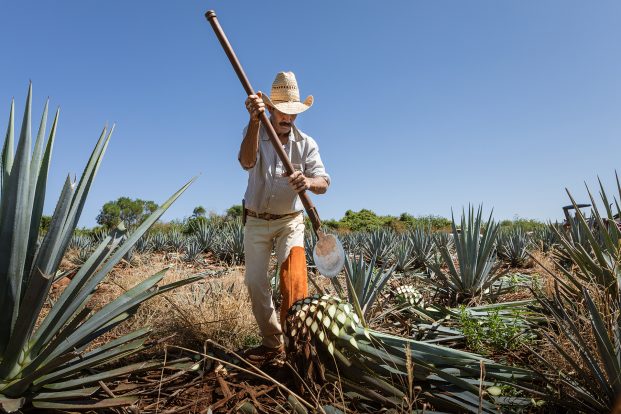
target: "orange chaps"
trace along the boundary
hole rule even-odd
[[[307,268],[306,265],[305,248],[299,246],[295,246],[291,248],[288,258],[282,264],[280,270],[280,288],[282,299],[280,314],[280,320],[283,331],[286,329],[286,319],[289,308],[297,301],[308,296]]]

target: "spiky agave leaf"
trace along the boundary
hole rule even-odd
[[[547,297],[540,293],[537,298],[550,314],[555,324],[553,333],[541,331],[570,369],[559,372],[559,366],[551,366],[547,360],[542,359],[552,373],[548,376],[549,383],[556,388],[559,381],[569,392],[563,395],[560,402],[571,409],[583,412],[609,412],[617,406],[621,388],[621,273],[619,266],[621,259],[621,232],[617,222],[621,212],[618,202],[621,198],[621,185],[616,174],[616,188],[618,195],[614,197],[614,210],[601,182],[599,180],[602,210],[598,209],[595,199],[587,187],[592,206],[591,217],[587,218],[580,210],[569,192],[569,196],[577,212],[568,232],[555,231],[560,240],[559,253],[555,255],[557,262],[565,258],[571,261],[568,268],[558,266],[562,273],[554,275],[557,283],[553,297]],[[576,225],[580,230],[573,229]]]
[[[217,236],[217,231],[216,227],[205,219],[200,219],[202,220],[197,220],[191,224],[191,231],[198,241],[203,250],[203,251],[213,252],[213,245]]]
[[[620,293],[617,281],[621,276],[621,269],[618,265],[621,261],[621,250],[619,246],[621,239],[621,229],[615,224],[618,220],[621,210],[618,205],[613,212],[607,195],[600,180],[600,192],[601,202],[605,207],[605,211],[600,211],[589,188],[587,190],[592,203],[592,217],[588,218],[576,207],[576,217],[572,220],[570,231],[566,232],[553,228],[559,240],[559,247],[555,255],[556,262],[560,264],[564,260],[568,260],[575,265],[572,270],[559,265],[561,271],[570,284],[557,279],[565,289],[578,296],[583,286],[587,284],[594,283],[610,291],[611,296],[615,297]],[[619,200],[621,198],[621,184],[617,175],[616,180]],[[570,192],[567,192],[574,206],[577,205]]]
[[[412,247],[413,265],[415,269],[427,270],[428,264],[430,263],[434,253],[435,243],[433,235],[430,228],[418,227],[407,234],[409,240]]]
[[[104,129],[78,183],[66,180],[48,230],[38,248],[39,228],[46,186],[47,174],[56,127],[58,111],[46,145],[42,138],[45,132],[46,107],[32,155],[30,142],[31,104],[32,95],[30,87],[19,141],[15,154],[12,153],[13,141],[13,109],[11,113],[2,158],[2,171],[3,177],[0,209],[0,403],[6,410],[6,405],[17,402],[21,404],[39,400],[63,399],[54,406],[59,409],[70,407],[63,405],[72,394],[63,390],[63,394],[52,395],[53,389],[41,397],[46,378],[62,375],[63,379],[74,382],[76,387],[102,380],[81,376],[82,372],[138,351],[144,346],[141,337],[146,333],[141,330],[89,352],[84,351],[92,341],[131,316],[145,299],[201,278],[196,277],[159,287],[163,271],[136,286],[93,314],[86,304],[99,283],[140,237],[190,184],[186,184],[144,222],[124,243],[120,244],[125,232],[122,226],[114,230],[101,243],[78,271],[44,319],[36,326],[61,260],[70,243],[88,193],[107,147],[112,132]],[[106,404],[125,404],[122,400],[107,400]]]
[[[521,267],[525,265],[529,258],[528,253],[531,245],[531,241],[526,233],[519,228],[517,228],[507,232],[500,232],[498,238],[498,243],[497,250],[499,258],[504,261],[512,267]]]
[[[335,297],[315,295],[295,303],[290,309],[286,326],[290,355],[299,372],[306,374],[308,379],[321,381],[338,376],[345,379],[344,386],[356,384],[361,385],[354,390],[384,405],[400,406],[407,394],[408,372],[414,377],[415,384],[423,389],[421,397],[435,407],[474,412],[497,412],[493,399],[488,395],[479,395],[479,386],[489,387],[494,385],[494,381],[531,381],[535,374],[526,370],[500,365],[478,355],[441,346],[385,334],[364,327],[350,305]],[[485,380],[481,381],[481,370],[485,367]]]
[[[317,269],[314,261],[313,251],[315,246],[317,242],[317,238],[316,234],[312,231],[305,231],[304,240],[305,255],[306,259],[307,267],[310,268],[313,272]]]
[[[376,267],[376,262],[375,257],[371,258],[369,263],[365,262],[365,259],[363,255],[351,258],[346,255],[345,260],[345,273],[347,285],[347,294],[348,302],[353,305],[358,316],[364,325],[368,325],[366,321],[370,315],[376,301],[386,284],[394,274],[395,266],[389,266],[386,262],[379,268]],[[332,278],[331,281],[336,290],[340,295],[344,295],[344,290],[337,278]]]
[[[416,259],[413,255],[413,249],[412,244],[408,238],[402,238],[396,245],[393,254],[393,261],[395,265],[395,270],[399,272],[406,273],[416,268]]]
[[[560,225],[557,223],[550,223],[544,227],[536,229],[533,233],[533,241],[540,251],[544,253],[548,253],[554,249],[554,247],[558,245],[559,241],[557,234],[553,229],[559,229]]]
[[[444,262],[448,267],[448,271],[444,271],[440,262],[431,263],[430,266],[435,277],[434,282],[440,289],[446,289],[453,298],[459,302],[469,300],[474,297],[482,294],[503,274],[498,272],[499,264],[496,258],[495,247],[498,230],[498,225],[492,219],[491,213],[486,223],[483,222],[481,205],[475,214],[474,208],[470,206],[467,214],[462,212],[460,232],[457,230],[457,226],[454,216],[452,216],[452,228],[453,240],[458,262],[456,266],[449,250],[446,246],[439,247],[439,252]]]
[[[374,259],[377,263],[386,264],[392,260],[393,251],[398,241],[398,236],[393,230],[385,229],[377,229],[366,235],[362,245],[362,251],[367,260]]]
[[[592,292],[585,288],[581,292],[585,305],[581,306],[576,303],[576,298],[557,288],[552,299],[539,294],[538,298],[556,323],[555,335],[551,334],[545,330],[540,331],[557,352],[559,357],[566,362],[569,370],[559,370],[558,364],[552,364],[545,358],[540,359],[548,368],[550,373],[548,379],[550,386],[556,389],[559,382],[568,390],[558,402],[567,408],[581,412],[611,412],[617,404],[618,398],[621,392],[621,366],[618,359],[621,354],[621,341],[619,335],[621,328],[621,300],[604,307],[596,305],[594,297],[603,294],[603,289]],[[588,340],[595,337],[595,345]],[[585,324],[589,325],[586,329],[589,335],[585,335]],[[598,302],[603,301],[600,296]]]
[[[229,264],[236,265],[242,264],[245,259],[244,246],[243,242],[244,236],[244,227],[239,219],[223,225],[219,234],[219,239],[215,246],[216,254],[221,260]]]
[[[195,237],[190,237],[185,240],[185,244],[183,249],[183,253],[182,260],[186,262],[196,262],[198,261],[203,250],[203,247],[199,240]]]

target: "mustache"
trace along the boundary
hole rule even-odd
[[[288,126],[288,127],[292,126],[292,123],[286,122],[282,121],[284,122],[280,122],[279,125],[282,126]]]

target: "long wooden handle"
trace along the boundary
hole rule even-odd
[[[254,95],[255,93],[223,30],[218,21],[215,11],[211,10],[206,12],[205,16],[211,25],[219,41],[230,61],[247,95]],[[275,149],[277,154],[282,162],[288,175],[293,174],[294,169],[278,138],[277,134],[268,118],[266,112],[260,113],[260,120],[267,131],[269,138]],[[298,194],[313,226],[315,233],[319,231],[321,224],[318,213],[316,209],[305,190],[301,190]]]

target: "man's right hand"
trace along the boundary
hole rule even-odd
[[[251,119],[258,120],[260,115],[265,109],[265,105],[262,99],[262,92],[258,91],[256,95],[249,95],[245,102],[245,105],[249,114],[250,114]]]

